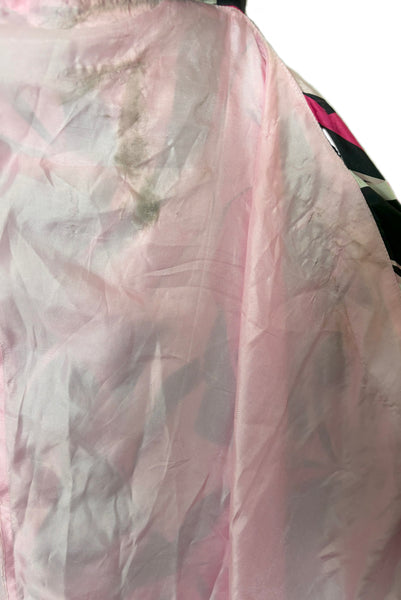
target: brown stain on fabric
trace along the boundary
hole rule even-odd
[[[144,67],[142,66],[131,73],[124,90],[124,96],[119,117],[118,135],[120,142],[119,147],[115,155],[114,160],[116,167],[119,172],[128,183],[132,196],[135,200],[134,206],[133,221],[137,227],[142,228],[155,223],[159,217],[160,207],[160,201],[155,192],[149,176],[139,187],[139,191],[133,192],[137,189],[136,181],[143,179],[144,170],[149,157],[144,133],[146,129],[145,114],[145,101],[142,91],[144,76]]]
[[[160,200],[154,192],[150,181],[141,188],[140,193],[134,194],[136,198],[135,209],[132,218],[133,221],[138,228],[143,228],[155,223],[158,220],[160,211]]]
[[[63,72],[63,81],[66,87],[62,92],[62,99],[63,103],[74,101],[94,90],[100,85],[104,83],[112,82],[117,85],[125,85],[133,73],[139,69],[141,65],[141,58],[137,58],[139,59],[122,61],[117,64],[90,65],[86,64],[78,64],[68,69]]]
[[[143,6],[141,5],[152,7],[157,5],[162,0],[78,0],[72,12],[71,11],[59,26],[66,28],[71,28],[85,21],[90,17],[102,16],[102,14],[115,9],[125,9],[130,15],[130,9],[136,6]]]
[[[117,129],[118,146],[114,156],[114,166],[127,187],[133,200],[132,211],[132,220],[137,228],[142,228],[155,223],[159,216],[161,203],[152,184],[152,175],[146,175],[145,169],[151,158],[147,149],[146,136],[146,104],[143,92],[143,88],[145,76],[145,57],[142,55],[134,60],[121,61],[116,65],[111,64],[95,65],[78,65],[64,73],[64,81],[68,83],[68,88],[62,92],[63,102],[69,102],[76,101],[103,85],[113,85],[122,86],[123,91]]]
[[[118,135],[120,142],[119,147],[114,159],[116,164],[123,175],[127,177],[136,177],[138,168],[146,158],[145,150],[146,146],[141,129],[144,111],[144,101],[141,89],[141,83],[143,76],[140,68],[138,71],[131,74],[125,86],[119,119],[118,130]]]

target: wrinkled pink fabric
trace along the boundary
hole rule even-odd
[[[292,74],[252,22],[238,10],[190,1],[166,0],[127,5],[124,0],[3,0],[0,12],[0,345],[0,438],[1,600],[400,600],[401,587],[401,293],[379,233],[356,181],[329,145]]]

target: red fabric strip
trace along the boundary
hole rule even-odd
[[[343,137],[346,140],[363,149],[363,148],[356,139],[341,118],[337,113],[327,114],[321,106],[313,99],[305,95],[307,102],[319,123],[321,125]]]

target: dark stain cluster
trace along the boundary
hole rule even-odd
[[[157,222],[160,210],[160,201],[155,192],[150,177],[143,183],[144,175],[143,168],[149,160],[145,138],[146,124],[145,120],[146,108],[142,89],[145,76],[145,57],[141,56],[133,60],[122,61],[118,64],[88,65],[78,65],[64,73],[64,79],[68,86],[62,93],[64,103],[76,101],[95,90],[102,85],[123,85],[123,96],[118,121],[118,147],[114,157],[114,164],[119,174],[127,186],[134,201],[132,218],[136,228],[142,228]]]
[[[68,17],[60,26],[67,28],[73,27],[77,24],[82,23],[90,17],[101,15],[101,14],[114,9],[125,9],[129,12],[133,6],[137,6],[144,5],[152,7],[157,5],[162,0],[78,0],[74,6],[74,12],[69,14]]]

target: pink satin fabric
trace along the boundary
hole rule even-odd
[[[381,238],[358,185],[323,135],[291,71],[247,17],[235,9],[177,0],[135,4],[55,0],[6,0],[0,13],[0,293],[0,446],[1,600],[398,600],[401,596],[401,293]]]

